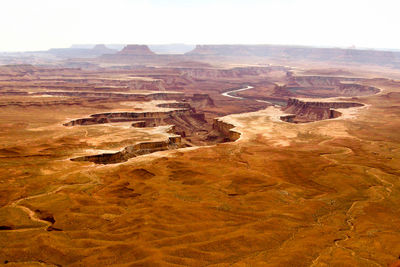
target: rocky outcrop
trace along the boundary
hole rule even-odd
[[[73,161],[86,161],[93,162],[97,164],[108,164],[124,162],[131,158],[160,151],[179,148],[179,147],[183,147],[179,136],[171,136],[166,141],[146,142],[140,143],[130,146],[125,147],[124,149],[118,152],[114,153],[106,153],[94,155],[79,157],[71,159]]]
[[[303,101],[298,99],[290,98],[287,103],[287,106],[283,110],[287,113],[291,113],[288,115],[282,116],[279,118],[283,121],[296,123],[307,122],[329,119],[336,118],[342,115],[341,113],[335,109],[349,108],[354,107],[359,107],[363,106],[363,104],[352,102],[333,102]]]
[[[293,95],[288,89],[286,84],[274,84],[274,87],[270,96],[273,97],[283,98],[288,96],[292,96]]]
[[[90,118],[86,118],[78,119],[62,124],[65,126],[88,125],[110,123],[115,122],[138,121],[157,121],[161,122],[163,120],[171,117],[182,116],[191,116],[196,114],[190,109],[178,109],[180,110],[175,110],[163,112],[118,112],[102,113],[94,114],[90,115]]]
[[[297,96],[312,97],[325,97],[348,96],[361,96],[372,95],[378,93],[380,89],[370,86],[363,85],[358,83],[362,81],[362,79],[358,78],[336,77],[326,76],[300,76],[288,75],[288,79],[287,88],[292,94]]]
[[[194,94],[193,96],[189,98],[191,105],[192,106],[196,108],[212,107],[216,107],[215,106],[213,99],[207,94]]]
[[[335,102],[337,101],[328,102],[320,101],[322,102],[316,101],[303,101],[298,99],[292,98],[290,98],[287,103],[287,107],[285,108],[296,107],[294,108],[303,107],[311,107],[332,108],[336,108],[334,109],[341,108],[358,107],[363,106],[363,104],[351,102]]]
[[[128,146],[122,150],[114,153],[105,153],[80,157],[72,159],[74,161],[88,161],[100,164],[107,164],[123,162],[130,158],[159,151],[179,148],[193,145],[197,138],[202,138],[201,144],[228,142],[235,141],[240,138],[240,133],[231,129],[235,126],[218,119],[215,119],[212,126],[208,124],[203,113],[196,113],[190,108],[186,109],[164,112],[153,112],[133,113],[129,112],[93,114],[90,118],[78,119],[65,124],[65,126],[84,125],[122,121],[134,121],[131,127],[152,127],[162,125],[173,125],[167,132],[176,135],[169,137],[168,141],[145,142],[130,146]],[[179,103],[167,103],[172,105],[174,104],[179,105]]]
[[[215,129],[216,130],[224,136],[224,141],[227,142],[231,142],[235,141],[239,139],[241,135],[239,132],[232,130],[235,126],[232,124],[225,122],[224,121],[217,118],[215,120],[214,118],[213,129]]]
[[[364,96],[376,94],[380,91],[379,89],[371,86],[367,86],[359,84],[351,83],[341,83],[339,86],[338,90],[340,94],[340,95],[347,96]]]

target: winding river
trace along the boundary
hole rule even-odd
[[[242,97],[235,96],[235,93],[242,91],[248,90],[253,88],[255,87],[250,86],[246,86],[248,87],[233,90],[222,93],[221,95],[233,98],[240,99],[245,99]]]
[[[252,98],[241,97],[234,95],[238,92],[247,90],[255,88],[252,86],[246,86],[246,87],[229,91],[222,93],[221,95],[228,97],[234,98],[237,99],[250,99]],[[258,102],[260,102],[270,104],[277,105],[281,106],[285,104],[284,102],[283,104],[279,102],[274,103],[269,101],[258,99],[252,99]]]

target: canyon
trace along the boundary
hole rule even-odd
[[[58,60],[43,64],[13,64],[0,67],[0,263],[12,266],[348,266],[396,266],[400,253],[400,193],[400,120],[400,73],[398,69],[398,56],[396,52],[266,45],[199,45],[184,54],[158,54],[145,45],[129,45],[117,52],[101,46],[70,51],[58,51]],[[72,57],[83,53],[88,57]]]
[[[328,119],[337,118],[341,116],[340,112],[335,109],[358,107],[364,106],[363,104],[351,102],[331,102],[333,101],[325,102],[320,102],[304,100],[294,99],[289,99],[286,106],[283,110],[288,113],[294,113],[291,115],[282,116],[281,118],[283,121],[299,123],[297,122],[309,122]]]

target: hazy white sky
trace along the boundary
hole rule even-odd
[[[95,43],[137,43],[146,44],[169,43],[209,44],[290,44],[345,47],[353,45],[357,47],[400,48],[400,0],[220,0],[49,0],[0,0],[0,51],[44,50],[53,47],[68,47],[72,44]]]

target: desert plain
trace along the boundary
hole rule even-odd
[[[49,64],[11,64],[0,66],[0,264],[11,266],[396,266],[400,263],[400,68],[375,62],[368,64],[356,60],[351,64],[324,58],[266,57],[244,53],[245,47],[215,47],[199,46],[184,55],[157,55],[146,46],[130,45],[119,52],[89,59],[75,59]],[[356,57],[380,57],[375,54]],[[221,50],[230,52],[220,57]]]

